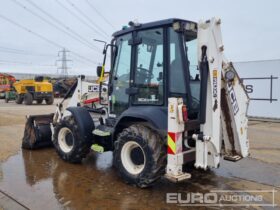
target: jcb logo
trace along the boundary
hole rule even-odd
[[[232,108],[235,116],[238,112],[239,110],[239,108],[236,97],[234,90],[234,89],[231,83],[228,83],[227,88],[228,86],[228,92],[230,97]]]
[[[88,92],[99,92],[99,85],[91,85],[89,86],[88,87]]]

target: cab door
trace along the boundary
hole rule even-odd
[[[128,108],[129,102],[129,96],[130,95],[126,94],[126,91],[130,86],[131,59],[131,45],[129,44],[129,40],[131,40],[132,36],[131,34],[127,34],[120,37],[116,38],[117,53],[114,64],[113,71],[111,78],[112,89],[111,89],[109,98],[110,104],[110,112],[109,110],[110,115],[115,117],[119,116],[122,112]]]
[[[132,105],[164,105],[164,68],[163,59],[164,55],[163,38],[163,28],[156,28],[154,29],[145,30],[137,32],[137,38],[142,41],[135,46],[135,61],[134,70],[132,78],[133,83],[132,84],[133,88],[137,90],[131,97]]]

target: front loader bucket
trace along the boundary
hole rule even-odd
[[[46,115],[34,115],[28,116],[26,121],[23,139],[22,140],[22,148],[31,150],[45,147],[49,147],[52,146],[52,138],[51,123],[53,122],[53,118],[54,114],[50,114]]]

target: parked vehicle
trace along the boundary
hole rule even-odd
[[[14,83],[13,85],[16,91],[16,100],[15,100],[17,104],[22,104],[23,102],[27,105],[31,105],[32,104],[34,100],[38,103],[36,104],[41,104],[45,100],[46,104],[49,105],[53,104],[54,98],[53,91],[53,87],[51,83],[46,80],[41,76],[38,76],[34,78],[36,79],[25,79]]]

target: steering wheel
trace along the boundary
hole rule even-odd
[[[141,67],[137,67],[137,72],[143,76],[147,77],[145,78],[149,78],[153,79],[154,77],[153,73],[152,73],[147,69],[140,66]]]

